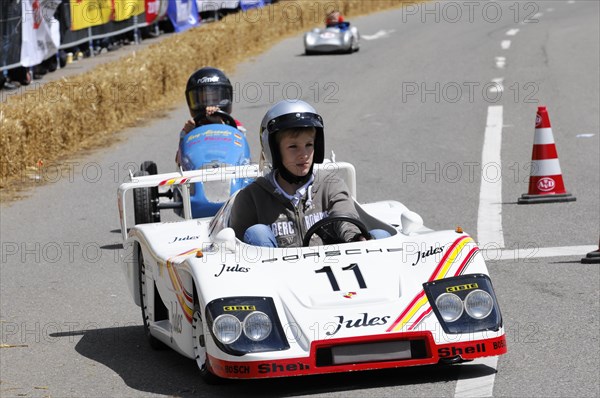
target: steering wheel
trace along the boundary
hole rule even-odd
[[[220,116],[224,123],[225,124],[237,129],[238,127],[236,122],[234,118],[229,114],[219,109],[211,114],[210,116]],[[201,115],[200,117],[199,115],[197,120],[195,120],[197,126],[205,123],[202,122],[206,121],[211,122],[207,116],[205,115]]]
[[[327,236],[331,236],[331,234],[323,228],[337,222],[346,222],[350,223],[354,225],[359,229],[361,234],[366,238],[369,239],[371,235],[370,234],[367,228],[361,220],[355,218],[344,216],[330,216],[320,220],[313,225],[306,233],[303,239],[302,246],[304,247],[308,247],[310,242],[311,237],[319,230],[323,230],[323,234]],[[337,240],[339,241],[334,243],[345,243],[345,242]]]

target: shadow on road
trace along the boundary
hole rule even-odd
[[[347,373],[291,378],[280,378],[265,380],[230,381],[222,385],[206,385],[201,378],[195,362],[169,349],[155,351],[147,344],[142,325],[119,327],[56,333],[51,337],[82,336],[75,347],[76,351],[85,357],[105,365],[119,375],[130,388],[143,392],[178,397],[229,397],[233,396],[266,397],[291,397],[301,395],[317,395],[326,393],[440,382],[444,383],[456,380],[461,365],[448,366],[436,365],[386,370],[368,371],[352,373],[351,379]],[[480,377],[495,370],[482,365],[471,368],[467,377]]]

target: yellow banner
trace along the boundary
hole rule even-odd
[[[112,0],[70,0],[71,20],[71,30],[73,31],[107,23],[111,20],[113,10],[112,5]]]
[[[138,15],[144,12],[145,6],[145,0],[113,0],[114,4],[114,21],[120,21],[128,19],[135,15]]]

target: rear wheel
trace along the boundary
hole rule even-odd
[[[143,188],[136,188],[133,190],[134,206],[134,214],[135,224],[140,224],[160,222],[160,212],[158,208],[159,198],[157,187],[147,187]],[[149,171],[142,170],[135,173],[133,177],[149,175]]]
[[[135,243],[135,250],[137,251],[138,273],[140,290],[140,299],[143,322],[144,332],[151,347],[156,350],[165,349],[166,345],[155,337],[151,335],[149,326],[150,322],[149,304],[147,290],[154,288],[154,282],[150,279],[146,277],[146,270],[141,249],[139,243]]]
[[[154,175],[158,174],[157,170],[157,166],[155,162],[151,161],[144,161],[141,165],[140,170],[145,171],[147,171],[149,175]]]

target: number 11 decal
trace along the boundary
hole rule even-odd
[[[343,271],[353,270],[354,274],[361,289],[366,289],[367,287],[364,279],[357,263],[354,263],[342,268]],[[333,290],[336,291],[340,291],[339,285],[330,266],[326,266],[318,270],[315,270],[315,273],[325,273],[328,278]]]

